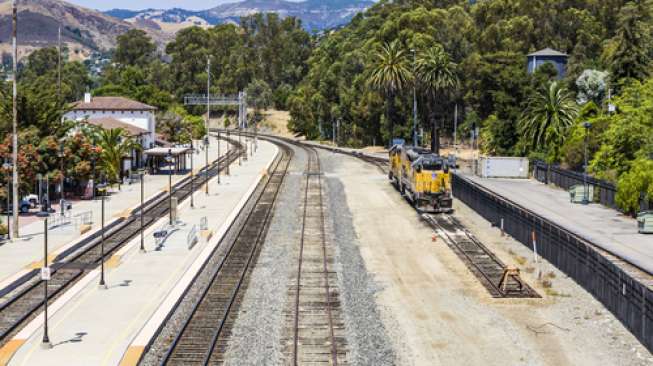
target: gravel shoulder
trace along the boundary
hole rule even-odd
[[[505,262],[520,267],[524,278],[542,295],[543,299],[493,299],[443,241],[432,241],[432,231],[388,183],[386,178],[377,168],[352,158],[339,156],[330,171],[330,178],[342,183],[338,193],[344,197],[352,218],[356,244],[371,279],[377,284],[376,307],[393,344],[398,364],[409,365],[614,365],[653,365],[653,357],[603,306],[569,278],[546,262],[542,263],[542,271],[553,286],[545,289],[537,282],[530,252],[525,246],[509,238],[503,237],[484,220],[456,200],[456,217]]]

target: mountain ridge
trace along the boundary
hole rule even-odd
[[[165,24],[212,25],[230,22],[238,22],[240,17],[260,13],[276,13],[282,16],[293,16],[299,18],[307,31],[319,31],[343,25],[350,21],[356,14],[365,10],[375,3],[371,0],[308,0],[300,2],[295,2],[283,0],[245,0],[238,2],[225,3],[205,10],[187,10],[182,8],[130,10],[126,9],[111,9],[103,13],[133,23],[145,20],[154,21],[164,29],[169,28]]]

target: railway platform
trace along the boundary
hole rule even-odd
[[[570,231],[608,252],[637,267],[650,275],[653,274],[653,235],[637,234],[637,224],[636,220],[615,210],[596,203],[585,205],[571,203],[567,191],[541,183],[535,180],[525,179],[482,178],[469,174],[460,174],[466,178],[497,194]]]
[[[40,268],[43,258],[43,221],[33,216],[21,216],[21,226],[20,231],[21,237],[0,245],[0,291],[28,272],[36,268]],[[99,230],[101,223],[101,199],[74,202],[69,214],[71,218],[48,230],[49,259],[53,259],[60,253],[73,246]],[[140,183],[136,182],[128,185],[122,185],[120,190],[117,186],[110,188],[110,196],[105,199],[105,226],[140,205]],[[168,188],[169,180],[168,175],[146,175],[144,185],[144,202]],[[217,139],[209,145],[209,159],[212,161],[218,158]],[[205,160],[205,153],[197,153],[195,157],[195,167],[200,168],[204,166]],[[185,178],[187,174],[173,175],[172,185]],[[80,225],[90,219],[91,225],[83,234]],[[52,214],[51,220],[56,220],[59,215],[58,206],[53,206],[57,212]],[[221,143],[221,153],[224,154],[228,148],[227,143]]]
[[[51,364],[56,365],[106,365],[133,364],[141,354],[133,351],[130,346],[137,335],[143,333],[144,325],[163,322],[166,314],[159,309],[177,295],[185,280],[191,279],[200,266],[204,253],[212,251],[244,202],[263,175],[263,171],[274,158],[277,150],[275,146],[266,142],[259,142],[258,152],[240,167],[232,164],[231,176],[222,176],[220,186],[214,177],[210,184],[210,195],[206,196],[203,191],[195,193],[195,208],[191,209],[187,200],[180,204],[178,215],[180,222],[162,243],[157,244],[152,232],[168,224],[167,215],[145,232],[145,254],[139,251],[140,239],[136,238],[106,261],[106,271],[107,289],[98,287],[99,269],[90,273],[50,306],[49,335],[53,348],[43,348],[41,343],[43,332],[43,314],[39,315],[5,346],[5,356],[10,353],[9,365]],[[208,231],[199,231],[197,243],[189,247],[189,238],[194,227],[199,230],[202,218],[207,218]]]

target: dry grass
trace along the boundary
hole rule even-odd
[[[260,126],[268,128],[274,133],[284,137],[295,137],[288,129],[287,125],[290,118],[289,112],[271,109],[262,112],[263,116],[263,120]]]

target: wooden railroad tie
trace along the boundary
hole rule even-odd
[[[506,291],[506,287],[510,278],[511,278],[517,283],[519,287],[519,291],[522,291],[523,286],[520,277],[520,270],[516,267],[509,266],[504,269],[502,277],[498,287],[499,287],[504,294]]]

